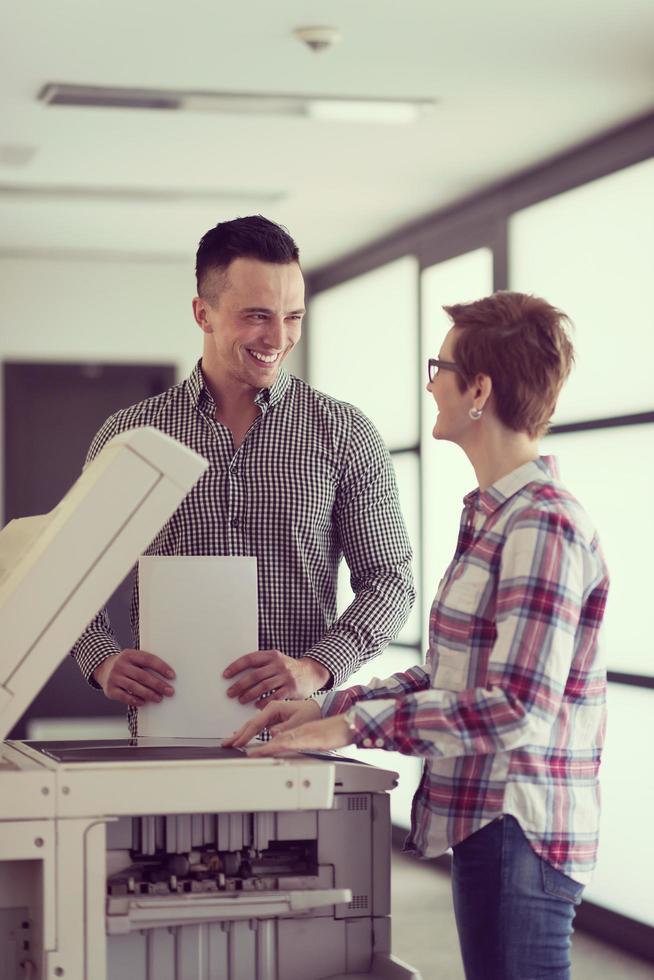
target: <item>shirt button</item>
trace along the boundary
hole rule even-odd
[[[381,738],[377,738],[375,741],[375,746],[378,748],[383,748],[384,746],[384,740]]]
[[[373,743],[371,738],[367,737],[363,739],[362,744],[365,747],[371,747]]]
[[[232,528],[238,528],[240,523],[238,519],[234,517],[230,522]]]

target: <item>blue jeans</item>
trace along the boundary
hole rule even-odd
[[[579,904],[583,887],[536,855],[515,818],[507,815],[497,819],[453,848],[452,884],[456,921],[467,980],[570,980],[570,948],[575,905]]]

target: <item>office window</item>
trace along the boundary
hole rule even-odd
[[[654,850],[651,825],[654,808],[651,750],[646,734],[652,728],[652,691],[619,684],[609,684],[607,738],[600,774],[602,793],[602,814],[600,828],[600,848],[597,872],[584,894],[589,900],[621,914],[654,926],[654,905],[652,901],[652,883],[654,879]]]
[[[493,257],[490,248],[480,248],[427,268],[422,275],[422,311],[421,378],[422,382],[421,439],[422,492],[423,590],[422,616],[423,646],[427,645],[429,611],[441,577],[452,559],[456,544],[463,496],[477,485],[475,473],[463,451],[452,443],[436,442],[432,437],[437,411],[433,397],[424,390],[427,380],[427,359],[438,354],[443,339],[451,324],[441,306],[478,299],[490,294],[493,288]]]
[[[646,611],[651,603],[651,545],[654,540],[654,511],[650,503],[651,489],[654,482],[654,423],[549,435],[542,443],[542,452],[557,456],[563,482],[578,498],[596,525],[611,577],[611,582],[606,614],[604,638],[609,670],[654,676],[654,642]],[[654,692],[649,693],[654,707]]]
[[[395,752],[389,752],[382,749],[359,749],[349,746],[342,751],[346,755],[387,770],[395,770],[399,775],[398,787],[391,793],[391,816],[394,825],[406,829],[410,828],[411,803],[419,782],[422,768],[420,759]],[[374,677],[383,679],[396,672],[404,670],[421,662],[419,654],[415,651],[403,647],[389,646],[381,655],[355,673],[347,682],[348,687],[357,684],[367,684]]]
[[[311,300],[308,353],[308,375],[311,386],[360,407],[376,425],[392,454],[402,510],[414,553],[413,570],[418,592],[421,559],[419,525],[419,461],[417,452],[419,417],[417,260],[407,256],[320,293]],[[417,600],[409,620],[396,640],[403,643],[420,644],[420,604]],[[353,599],[347,566],[343,562],[339,572],[338,611],[342,612]]]
[[[311,385],[337,398],[353,403],[363,410],[377,426],[390,450],[403,450],[418,444],[418,400],[416,367],[418,358],[417,305],[417,263],[414,257],[407,256],[320,293],[311,300],[309,321],[308,372]]]
[[[654,312],[644,290],[651,277],[651,257],[654,251],[654,160],[619,171],[517,213],[509,220],[510,288],[538,293],[567,312],[573,318],[577,363],[563,392],[553,421],[574,427],[590,420],[618,418],[654,410],[651,364],[654,357]],[[646,614],[650,602],[649,561],[654,543],[654,519],[649,499],[654,473],[654,424],[629,424],[551,434],[543,442],[543,451],[558,456],[562,481],[578,497],[597,527],[612,577],[604,633],[608,668],[617,673],[654,676],[654,649]],[[651,884],[654,868],[650,826],[654,797],[651,760],[646,736],[654,706],[654,690],[611,682],[606,746],[601,770],[602,812],[599,859],[596,874],[585,894],[590,901],[652,926]]]
[[[397,638],[398,642],[415,645],[420,643],[421,637],[420,604],[420,543],[419,522],[419,461],[418,454],[414,452],[394,453],[392,459],[396,475],[400,504],[414,555],[413,564],[414,580],[417,597],[407,622]],[[339,569],[338,596],[338,609],[339,615],[352,602],[354,595],[350,585],[350,572],[344,560]]]
[[[649,160],[549,199],[513,215],[509,220],[510,280],[512,289],[539,294],[569,314],[575,323],[574,343],[577,349],[577,365],[561,397],[554,421],[558,424],[652,410],[653,393],[651,366],[654,359],[654,310],[645,284],[650,283],[654,250],[654,160]]]

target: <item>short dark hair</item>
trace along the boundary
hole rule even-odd
[[[250,258],[269,263],[286,264],[299,261],[299,248],[286,229],[260,215],[253,215],[219,223],[205,234],[200,241],[196,255],[196,275],[198,295],[202,295],[202,291],[206,281],[207,274],[215,270],[226,272],[231,262],[238,258]]]
[[[571,325],[568,317],[543,299],[531,295],[507,291],[498,291],[490,296],[474,302],[442,307],[452,320],[457,332],[453,355],[462,375],[457,375],[460,390],[464,391],[479,373],[491,376],[496,413],[501,422],[512,430],[526,432],[532,439],[546,434],[562,386],[569,374],[574,361],[574,350],[566,328]]]

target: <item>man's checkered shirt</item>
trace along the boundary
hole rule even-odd
[[[215,555],[256,556],[258,560],[259,648],[276,649],[297,658],[308,654],[330,670],[335,688],[395,637],[407,619],[415,595],[411,572],[411,551],[399,506],[395,478],[389,454],[374,426],[358,409],[318,392],[282,370],[271,389],[262,389],[254,399],[261,413],[235,453],[230,431],[215,420],[215,407],[198,363],[189,378],[167,391],[110,416],[93,441],[86,462],[92,460],[116,433],[141,426],[154,426],[207,458],[210,467],[144,553],[151,555]],[[72,650],[86,679],[95,685],[91,675],[104,658],[121,650],[103,609],[88,626]],[[343,554],[349,567],[355,599],[338,619],[336,608],[337,569]],[[138,648],[138,584],[135,577],[131,614],[134,648]],[[137,711],[129,709],[130,732],[136,734]]]

